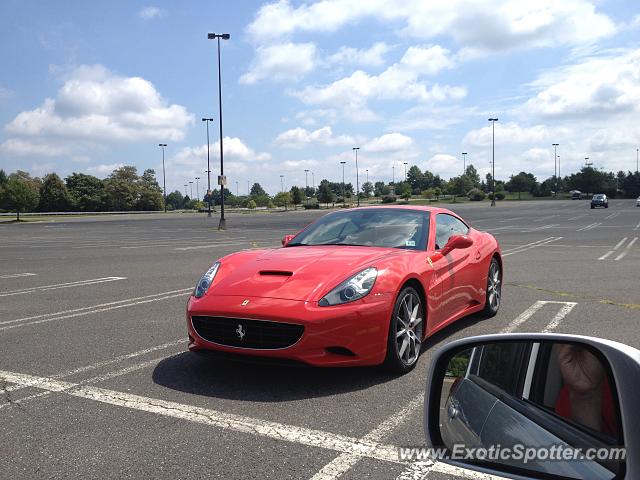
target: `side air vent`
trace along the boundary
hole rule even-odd
[[[288,277],[293,275],[293,272],[289,271],[266,270],[265,270],[263,271],[259,271],[260,275],[269,276],[284,276]]]

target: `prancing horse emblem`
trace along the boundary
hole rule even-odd
[[[243,328],[242,324],[238,324],[238,329],[237,327],[236,332],[239,337],[240,341],[242,341],[246,333],[243,329]]]
[[[247,299],[245,299],[241,304],[241,306],[247,306],[245,305],[249,304],[250,301]]]

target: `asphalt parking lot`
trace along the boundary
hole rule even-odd
[[[609,209],[590,210],[588,201],[546,201],[450,206],[476,228],[494,233],[502,245],[505,271],[502,308],[492,320],[477,316],[462,320],[427,340],[417,369],[397,379],[376,368],[334,369],[256,365],[202,358],[186,351],[185,303],[198,278],[215,259],[242,248],[277,247],[283,235],[295,232],[323,212],[316,211],[228,216],[226,232],[216,231],[217,221],[204,215],[130,216],[0,226],[0,477],[5,478],[302,478],[489,478],[440,464],[416,467],[398,462],[397,447],[423,445],[422,398],[432,351],[454,339],[483,333],[552,331],[590,335],[616,340],[640,348],[638,273],[640,266],[640,211],[633,200],[611,200]]]

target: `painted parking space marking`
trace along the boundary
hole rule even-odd
[[[629,242],[625,248],[615,259],[615,261],[618,261],[625,257],[629,252],[638,239],[638,237],[635,237],[634,239]]]
[[[504,254],[503,252],[503,257],[519,253],[529,250],[552,243],[562,239],[564,237],[548,237],[548,238],[527,244],[522,245],[518,247],[508,250]]]
[[[12,296],[59,289],[77,287],[117,281],[122,280],[126,280],[126,277],[105,277],[103,278],[91,279],[80,281],[49,285],[39,286],[14,290],[7,291],[0,293],[0,297]]]
[[[37,276],[39,274],[26,272],[24,273],[20,273],[10,274],[0,275],[0,279],[9,279],[16,278],[33,276]]]
[[[607,219],[611,219],[615,218],[620,215],[620,212],[616,212],[614,213],[613,213],[604,218],[605,220]]]
[[[564,317],[566,317],[577,304],[576,302],[548,301],[541,300],[534,303],[517,317],[509,323],[506,327],[502,329],[500,333],[508,333],[512,332],[529,319],[538,311],[546,305],[562,305],[559,311],[552,319],[543,331],[547,332],[556,328]]]
[[[542,230],[553,228],[559,226],[559,224],[547,224],[549,225],[545,225],[538,227],[524,230],[523,229],[521,233],[529,233]]]
[[[576,231],[580,232],[581,231],[586,231],[591,230],[598,227],[599,226],[603,224],[601,223],[592,223],[592,224],[585,226],[576,230]]]
[[[0,327],[0,331],[27,326],[40,324],[58,320],[62,320],[72,318],[114,310],[153,302],[163,300],[180,297],[184,297],[184,295],[192,289],[188,289],[179,293],[127,303],[91,310],[53,317],[44,318],[28,322],[7,325]]]

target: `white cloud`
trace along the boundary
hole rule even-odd
[[[0,86],[0,102],[2,102],[12,97],[13,97],[14,93],[12,90]]]
[[[507,122],[503,123],[497,122],[495,126],[495,133],[497,141],[502,144],[527,143],[549,143],[554,135],[557,137],[563,135],[566,129],[555,129],[552,133],[545,125],[537,125],[529,127],[523,127],[516,123],[512,122]],[[466,134],[463,140],[463,144],[471,146],[490,146],[492,143],[492,127],[489,125],[478,129],[472,130]]]
[[[430,39],[443,35],[450,36],[461,46],[481,51],[501,51],[516,48],[543,47],[589,43],[614,33],[616,28],[612,20],[596,10],[594,2],[587,0],[539,0],[535,2],[524,2],[520,0],[451,0],[444,2],[417,0],[408,0],[401,2],[390,0],[376,0],[355,2],[351,0],[323,0],[313,3],[304,3],[295,7],[287,0],[280,1],[262,6],[247,30],[251,38],[261,43],[303,32],[330,33],[369,17],[384,23],[397,22],[402,26],[402,33],[415,38]]]
[[[264,152],[257,152],[248,146],[239,137],[224,137],[224,154],[225,174],[230,178],[235,174],[246,172],[263,167],[265,162],[271,159],[271,154]],[[198,146],[181,148],[178,152],[167,159],[167,170],[180,171],[180,175],[189,178],[197,176],[206,178],[207,152],[207,144]],[[216,178],[219,162],[219,141],[210,144],[210,157],[212,173],[212,178]]]
[[[240,77],[240,84],[254,84],[262,80],[279,81],[297,81],[315,68],[316,58],[316,46],[312,43],[289,43],[283,43],[257,47],[255,57],[252,61],[249,70]]]
[[[311,169],[318,166],[319,162],[315,160],[311,159],[301,160],[286,160],[280,164],[284,170],[291,171],[303,171],[306,169]],[[311,180],[309,177],[309,181]]]
[[[362,148],[365,152],[379,153],[397,152],[409,149],[413,144],[412,138],[399,133],[389,133],[373,139],[367,142]]]
[[[384,57],[390,48],[385,42],[377,42],[367,49],[359,49],[343,46],[335,53],[329,56],[327,60],[332,64],[347,65],[353,65],[363,67],[378,67],[384,65]]]
[[[287,148],[302,148],[311,144],[318,144],[328,146],[341,146],[352,145],[357,141],[353,137],[346,135],[334,135],[330,126],[326,126],[312,131],[299,127],[285,131],[278,135],[274,141],[275,144]]]
[[[29,143],[34,151],[46,145],[51,155],[66,153],[118,142],[178,141],[184,138],[186,128],[193,123],[193,116],[182,106],[168,103],[148,80],[138,77],[122,77],[111,72],[101,65],[79,67],[67,74],[63,85],[57,93],[56,98],[46,98],[38,108],[22,112],[4,127],[10,137],[3,145],[3,149],[17,153]]]
[[[53,142],[49,142],[36,139],[9,138],[0,145],[0,149],[8,155],[21,157],[28,156],[37,156],[54,157],[64,155],[69,153],[69,149]]]
[[[361,70],[357,71],[326,86],[308,86],[294,93],[297,98],[308,104],[326,105],[339,109],[348,117],[354,120],[365,121],[378,119],[377,115],[369,110],[367,104],[368,99],[398,99],[425,102],[438,102],[463,98],[467,91],[461,87],[435,84],[429,85],[421,79],[423,75],[430,75],[444,68],[449,68],[453,63],[447,57],[448,51],[438,46],[427,46],[423,47],[410,47],[400,61],[390,66],[378,75],[371,75]]]
[[[610,52],[604,55],[588,57],[572,65],[563,66],[541,75],[532,85],[538,92],[535,96],[528,100],[524,106],[525,113],[547,117],[582,117],[586,115],[598,116],[602,121],[602,117],[628,112],[637,112],[640,107],[640,49]]]
[[[124,163],[114,163],[112,164],[101,164],[89,167],[85,170],[89,173],[99,176],[106,176],[110,174],[115,170],[124,166]]]
[[[138,12],[139,18],[146,21],[154,19],[165,15],[165,11],[157,7],[151,6],[147,6],[143,8]]]

